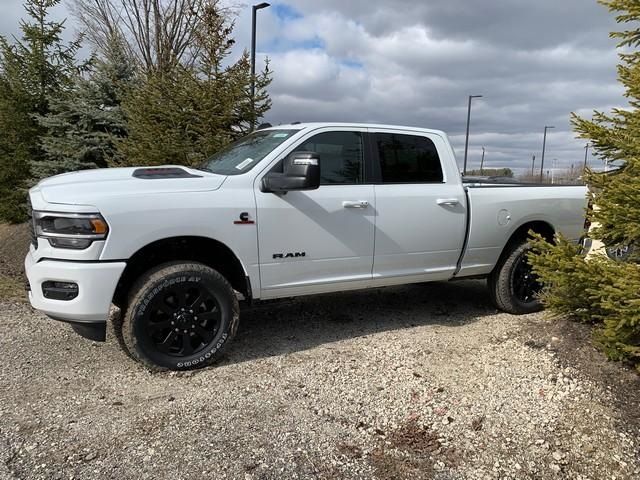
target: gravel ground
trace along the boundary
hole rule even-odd
[[[219,366],[195,372],[151,374],[125,357],[112,337],[102,344],[83,340],[63,324],[50,321],[20,303],[0,303],[0,338],[3,364],[0,373],[0,478],[290,479],[297,478],[342,479],[640,479],[640,405],[638,376],[618,365],[608,363],[589,345],[587,330],[575,324],[547,321],[542,314],[517,317],[499,313],[489,306],[483,282],[468,281],[401,287],[312,297],[244,311],[238,335]]]

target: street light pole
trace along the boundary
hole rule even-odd
[[[472,98],[482,98],[482,95],[470,95],[468,98],[468,110],[467,121],[466,132],[465,149],[464,160],[463,171],[463,175],[465,175],[467,170],[468,148],[469,140],[470,124],[471,108]]]
[[[549,129],[553,129],[556,127],[552,126],[545,126],[544,129],[543,147],[542,152],[541,165],[540,180],[541,184],[543,180],[544,165],[546,146],[546,142],[547,132]]]
[[[585,156],[584,160],[583,175],[586,170],[587,168],[588,155],[588,152],[590,145],[588,142],[585,147]]]
[[[256,44],[256,27],[257,11],[269,7],[269,3],[264,2],[253,6],[252,7],[252,25],[251,48],[251,55],[250,59],[251,71],[251,84],[250,89],[252,118],[251,121],[251,131],[255,128],[256,119],[255,108],[255,66]]]
[[[482,155],[480,169],[480,174],[482,177],[483,173],[483,165],[485,157],[485,148],[483,145],[482,150]]]
[[[534,173],[535,161],[535,155],[533,155],[532,158],[532,169],[531,173],[532,177],[532,182],[533,180]]]

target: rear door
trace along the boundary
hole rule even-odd
[[[443,167],[443,160],[449,160],[455,165],[450,148],[444,138],[435,134],[379,129],[369,129],[373,164],[372,173],[375,186],[376,219],[373,279],[378,284],[387,284],[446,279],[453,275],[464,243],[466,223],[466,199],[457,172]]]
[[[285,155],[297,150],[317,152],[320,156],[321,186],[315,191],[290,191],[285,194],[263,193],[256,184],[256,197],[258,212],[258,232],[261,287],[261,297],[266,298],[331,291],[368,285],[372,277],[375,210],[373,185],[364,183],[365,173],[366,128],[326,128],[312,131]],[[279,162],[270,170],[281,171],[281,163]]]

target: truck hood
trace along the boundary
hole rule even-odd
[[[44,200],[49,203],[77,205],[95,205],[97,200],[107,197],[120,196],[132,196],[152,194],[208,191],[218,189],[227,177],[181,166],[168,165],[170,166],[97,169],[62,174],[42,180],[33,190],[40,192]],[[145,170],[154,173],[170,171],[181,171],[183,175],[173,176],[163,174],[149,175],[137,175]]]

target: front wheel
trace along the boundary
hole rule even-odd
[[[498,264],[488,278],[488,286],[491,298],[496,307],[506,312],[514,314],[524,314],[539,311],[544,307],[538,298],[538,294],[542,288],[527,259],[527,254],[530,248],[527,242],[523,241],[511,247],[508,253],[501,258]]]
[[[235,335],[239,321],[239,305],[233,289],[227,280],[214,269],[199,263],[183,263],[174,262],[161,265],[141,276],[132,289],[121,329],[122,341],[131,356],[153,370],[184,370],[203,367],[211,364],[220,357],[224,347]]]

